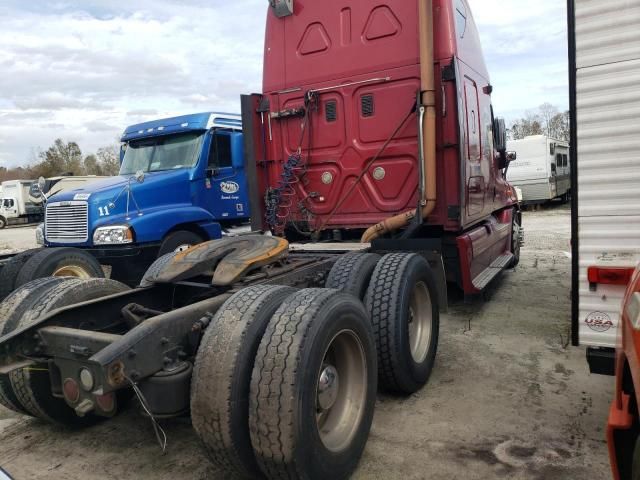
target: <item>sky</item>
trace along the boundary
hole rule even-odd
[[[29,2],[22,0],[1,0],[0,10],[0,166],[26,165],[58,138],[77,142],[86,155],[100,147],[116,143],[125,126],[162,117],[212,110],[238,112],[240,93],[260,92],[266,0],[61,0]],[[494,89],[493,98],[496,114],[514,120],[547,101],[565,110],[568,105],[565,2],[558,0],[469,0],[478,26]]]

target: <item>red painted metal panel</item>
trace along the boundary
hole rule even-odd
[[[369,162],[413,107],[420,82],[417,13],[417,0],[323,0],[296,0],[294,16],[279,19],[269,12],[265,47],[264,90],[272,112],[303,106],[305,95],[309,90],[320,90],[318,106],[312,110],[303,136],[303,118],[271,119],[265,127],[266,154],[266,184],[272,189],[278,186],[286,160],[301,147],[301,163],[288,196],[287,221],[295,221],[309,228],[366,228],[390,216],[416,207],[418,187],[417,120],[414,113],[376,162],[366,169]],[[497,209],[512,204],[504,191],[507,186],[492,173],[494,159],[491,123],[490,97],[482,90],[489,83],[470,9],[464,0],[434,0],[434,15],[436,70],[438,203],[427,223],[440,226],[446,231],[457,232],[486,218]],[[458,81],[442,80],[442,70],[450,65],[458,69]],[[331,101],[336,104],[336,119],[327,119],[326,104]],[[467,122],[464,104],[472,102],[470,126]],[[465,12],[464,29],[457,6]],[[469,98],[464,89],[473,88]],[[361,175],[360,184],[351,188]]]

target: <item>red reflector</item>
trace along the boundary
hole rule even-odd
[[[80,392],[78,384],[72,378],[67,378],[63,384],[63,393],[65,397],[70,403],[74,404],[78,402],[80,396]]]
[[[588,267],[588,280],[590,284],[598,284],[621,285],[626,286],[630,282],[634,272],[634,268],[618,267]]]
[[[110,413],[115,410],[116,404],[116,398],[114,393],[110,393],[102,395],[96,396],[96,402],[101,410],[106,413]]]

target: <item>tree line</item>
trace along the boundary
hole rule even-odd
[[[96,153],[84,156],[77,142],[66,142],[61,139],[56,139],[53,144],[47,150],[38,152],[33,161],[25,167],[6,168],[0,166],[0,182],[8,180],[25,179],[36,179],[41,176],[46,178],[64,175],[89,175],[108,176],[117,175],[120,169],[119,156],[119,150],[117,146],[111,146],[99,148]]]
[[[563,140],[568,142],[570,139],[570,111],[561,111],[556,107],[546,102],[534,111],[527,111],[524,117],[513,122],[509,131],[509,135],[512,140],[518,140],[533,135],[545,135],[558,140]]]

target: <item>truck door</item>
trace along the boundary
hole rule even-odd
[[[464,86],[465,94],[466,128],[466,143],[465,148],[466,152],[467,188],[467,214],[470,219],[483,214],[484,207],[485,193],[487,186],[482,166],[482,154],[479,101],[478,96],[477,85],[475,81],[469,77],[465,77]]]
[[[4,215],[7,219],[14,218],[18,218],[18,212],[17,203],[16,199],[12,198],[4,198],[2,208]]]
[[[243,165],[243,151],[242,134],[238,132],[222,131],[218,130],[212,133],[208,155],[207,175],[205,180],[207,208],[218,221],[227,221],[234,222],[248,218],[249,212],[245,175]]]

